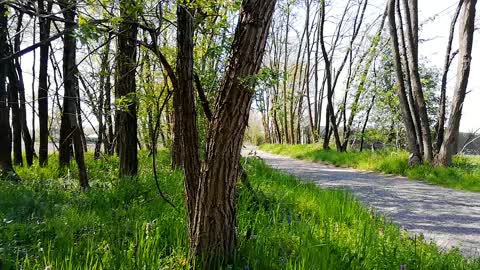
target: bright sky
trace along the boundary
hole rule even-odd
[[[446,41],[447,41],[450,22],[459,0],[419,0],[419,23],[425,22],[419,36],[421,39],[426,41],[420,44],[419,53],[440,69],[442,69]],[[471,74],[468,89],[470,92],[465,101],[460,129],[463,132],[473,131],[480,128],[480,111],[480,71],[480,30],[476,30],[475,36]],[[22,57],[22,65],[24,70],[24,74],[27,97],[30,99],[32,80],[31,72],[32,54]],[[385,4],[385,0],[369,0],[370,7],[366,9],[371,11],[376,16],[383,11]],[[451,66],[447,95],[451,98],[456,75],[456,61]],[[458,32],[455,33],[453,50],[457,49]],[[479,27],[480,8],[477,4],[477,27]],[[26,39],[24,46],[29,45],[30,40]],[[31,113],[26,113],[29,117],[29,123],[31,123]],[[338,8],[343,9],[343,5],[341,3]],[[34,85],[38,88],[38,82]],[[39,56],[37,51],[37,62]]]
[[[421,55],[426,57],[435,65],[439,67],[443,66],[445,50],[445,45],[448,38],[450,22],[458,2],[457,0],[419,0],[419,22],[424,21],[437,15],[433,20],[425,23],[420,34],[420,38],[427,40],[420,45],[419,51]],[[480,70],[480,31],[476,30],[474,38],[471,72],[468,88],[470,92],[467,96],[464,104],[463,113],[460,129],[461,132],[473,131],[480,128],[480,111],[480,76],[479,78]],[[454,62],[451,67],[447,93],[451,99],[456,77],[456,70],[457,62]],[[455,32],[453,50],[458,49],[458,31]],[[477,28],[480,26],[479,21],[480,5],[477,4]]]

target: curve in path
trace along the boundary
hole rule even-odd
[[[322,188],[343,188],[351,191],[359,200],[383,214],[412,234],[418,235],[423,234],[425,238],[435,241],[439,247],[446,249],[453,247],[458,247],[464,255],[478,257],[480,253],[480,193],[460,191],[411,180],[404,177],[384,175],[377,173],[361,171],[347,168],[340,168],[328,165],[299,160],[263,152],[257,150],[256,154],[272,167],[303,179],[312,181]]]

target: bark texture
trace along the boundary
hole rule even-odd
[[[117,121],[116,126],[118,154],[120,161],[120,176],[133,176],[137,175],[138,169],[137,144],[137,110],[135,73],[136,71],[136,57],[137,53],[135,41],[137,37],[137,25],[135,16],[132,12],[133,7],[136,3],[130,0],[121,0],[120,5],[121,15],[123,19],[120,25],[117,47],[116,77],[115,92],[117,99],[122,100],[122,108],[117,109],[116,116]]]
[[[244,134],[248,121],[249,113],[255,85],[254,77],[257,73],[261,65],[268,33],[276,1],[272,0],[243,0],[239,22],[236,29],[230,60],[215,107],[215,112],[208,133],[205,168],[200,183],[191,238],[192,248],[195,254],[207,254],[209,258],[233,256],[236,241],[235,232],[236,223],[235,202],[235,185],[239,175],[239,163]]]

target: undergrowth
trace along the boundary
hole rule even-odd
[[[50,167],[15,168],[22,181],[19,185],[0,180],[0,269],[192,269],[188,261],[188,246],[186,216],[184,205],[183,181],[180,173],[169,170],[169,154],[161,150],[158,162],[160,186],[175,205],[176,210],[158,196],[151,170],[151,158],[143,152],[140,156],[140,172],[138,178],[118,179],[117,159],[109,157],[96,161],[89,154],[86,159],[92,188],[84,193],[78,191],[75,169],[60,178],[55,157],[50,158]],[[271,169],[260,160],[248,159],[244,165],[256,195],[240,184],[237,193],[238,242],[235,258],[225,269],[399,269],[403,264],[409,269],[480,269],[480,262],[464,258],[454,249],[444,253],[435,246],[420,239],[412,239],[406,233],[363,206],[348,193],[334,190],[323,190]]]
[[[362,152],[356,151],[350,151],[342,153],[332,150],[323,150],[321,146],[316,144],[310,145],[293,145],[267,144],[260,147],[259,149],[276,154],[284,155],[299,159],[325,162],[336,166],[347,167],[380,172],[397,175],[405,176],[412,179],[423,180],[429,183],[442,186],[456,189],[480,192],[480,158],[471,156],[455,155],[453,165],[449,167],[438,167],[426,164],[412,167],[408,166],[408,153],[404,151],[384,150],[374,152],[367,150]]]

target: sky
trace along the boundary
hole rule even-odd
[[[422,41],[419,47],[419,53],[421,57],[427,58],[430,63],[442,70],[444,57],[451,19],[456,8],[458,0],[419,0],[419,21],[422,26],[419,36]],[[477,30],[475,34],[471,72],[468,88],[469,92],[465,100],[462,119],[460,127],[460,131],[465,132],[471,132],[480,129],[480,110],[480,30]],[[28,100],[32,97],[30,96],[32,83],[31,68],[33,60],[32,53],[22,57],[22,64],[24,71],[24,75],[27,97]],[[370,0],[368,9],[372,16],[378,16],[383,10],[385,6],[385,0]],[[447,90],[447,95],[451,100],[456,77],[456,69],[457,61],[452,63],[449,75]],[[458,49],[458,32],[455,32],[453,50]],[[477,28],[480,27],[479,16],[480,18],[480,5],[477,3]],[[335,1],[337,8],[343,9],[343,4],[337,4],[344,1]],[[29,117],[28,121],[31,125],[31,112],[26,112]],[[24,46],[30,45],[31,40],[26,40]],[[34,87],[38,87],[38,82],[36,82]],[[39,53],[37,52],[37,62]],[[36,128],[38,128],[38,119]],[[57,58],[61,58],[60,54]],[[447,106],[451,105],[447,102]]]
[[[419,22],[427,21],[423,26],[419,36],[426,41],[419,45],[419,51],[420,55],[426,57],[431,63],[440,68],[443,66],[444,58],[446,47],[445,45],[448,39],[450,23],[458,3],[458,0],[419,0]],[[470,77],[467,91],[469,91],[464,102],[463,114],[460,129],[463,132],[474,131],[480,128],[480,34],[480,30],[477,30],[474,35],[474,42],[472,56],[472,61]],[[448,86],[447,95],[451,98],[453,94],[453,89],[456,78],[457,62],[455,61],[451,67],[448,79]],[[458,31],[456,31],[454,38],[453,48],[455,51],[458,47]],[[477,11],[476,28],[480,27],[479,22],[480,5],[477,3]],[[447,103],[447,106],[451,104]]]

